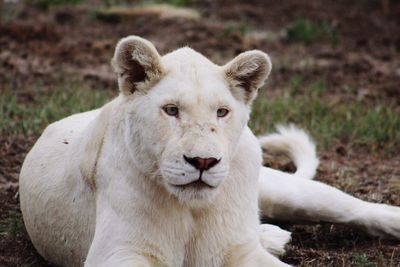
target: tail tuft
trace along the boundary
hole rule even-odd
[[[277,133],[272,134],[260,137],[259,140],[261,147],[273,153],[283,153],[290,157],[296,165],[297,169],[296,173],[293,175],[306,179],[311,179],[315,176],[316,170],[319,164],[319,161],[316,154],[316,147],[314,143],[306,132],[292,125],[287,126],[277,125]]]

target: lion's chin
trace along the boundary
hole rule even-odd
[[[193,207],[203,207],[209,204],[214,200],[216,196],[218,191],[218,187],[214,187],[200,180],[198,180],[188,184],[182,185],[174,185],[170,184],[167,186],[167,190],[178,199],[180,203]]]
[[[181,189],[184,190],[198,190],[209,189],[213,189],[216,187],[214,186],[213,186],[200,179],[199,179],[192,182],[186,184],[178,185],[171,184],[171,185]]]

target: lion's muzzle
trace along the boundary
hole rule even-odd
[[[219,163],[221,159],[217,159],[212,157],[210,158],[192,157],[194,158],[188,157],[184,155],[183,158],[184,156],[185,161],[200,171],[201,174],[203,171],[211,169],[213,167]]]

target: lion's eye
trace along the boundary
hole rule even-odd
[[[229,110],[225,108],[219,108],[217,111],[217,116],[221,118],[227,116],[227,115],[229,112]]]
[[[177,106],[173,105],[167,105],[163,107],[164,112],[168,115],[171,116],[178,117],[179,113],[179,110]]]

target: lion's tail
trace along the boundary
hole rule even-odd
[[[259,141],[262,148],[271,153],[281,153],[285,154],[291,158],[296,166],[297,170],[294,175],[305,179],[313,179],[314,176],[319,163],[316,153],[316,147],[314,143],[306,132],[292,125],[286,126],[281,126],[277,126],[277,133],[267,135],[259,138]]]

